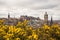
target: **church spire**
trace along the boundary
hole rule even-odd
[[[8,19],[10,19],[10,13],[8,13]]]
[[[52,15],[51,17],[50,26],[52,26],[53,22]]]

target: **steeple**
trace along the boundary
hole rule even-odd
[[[8,20],[10,20],[10,13],[8,13]]]
[[[47,24],[48,24],[48,16],[47,12],[45,12],[44,17],[44,23]]]
[[[52,26],[53,22],[52,15],[51,17],[50,26]]]
[[[8,13],[8,19],[10,19],[10,13]]]

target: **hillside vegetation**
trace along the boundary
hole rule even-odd
[[[18,22],[18,24],[16,26],[12,25],[3,25],[3,22],[5,21],[0,20],[0,40],[60,40],[60,28],[58,24],[54,24],[51,26],[44,24],[43,26],[36,29],[32,28],[34,27],[32,26],[27,25],[27,21],[28,22],[26,19],[24,22]]]

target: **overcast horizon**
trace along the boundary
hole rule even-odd
[[[44,15],[46,11],[47,12],[49,16],[49,21],[51,17],[52,16],[54,20],[60,20],[60,0],[0,0],[0,17],[7,17],[8,13],[10,13],[11,17],[15,17],[14,16],[17,18],[21,16],[22,15],[26,15],[30,16],[39,17],[42,19],[44,19]]]

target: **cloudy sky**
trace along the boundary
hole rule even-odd
[[[60,21],[60,0],[0,0],[0,17],[7,17],[8,13],[10,13],[11,17],[15,17],[14,16],[18,18],[19,16],[24,15],[32,16],[36,17],[40,17],[42,20],[44,18],[44,14],[47,10],[47,12],[49,16],[49,20],[51,16],[52,16],[54,20],[58,20],[59,19]]]

